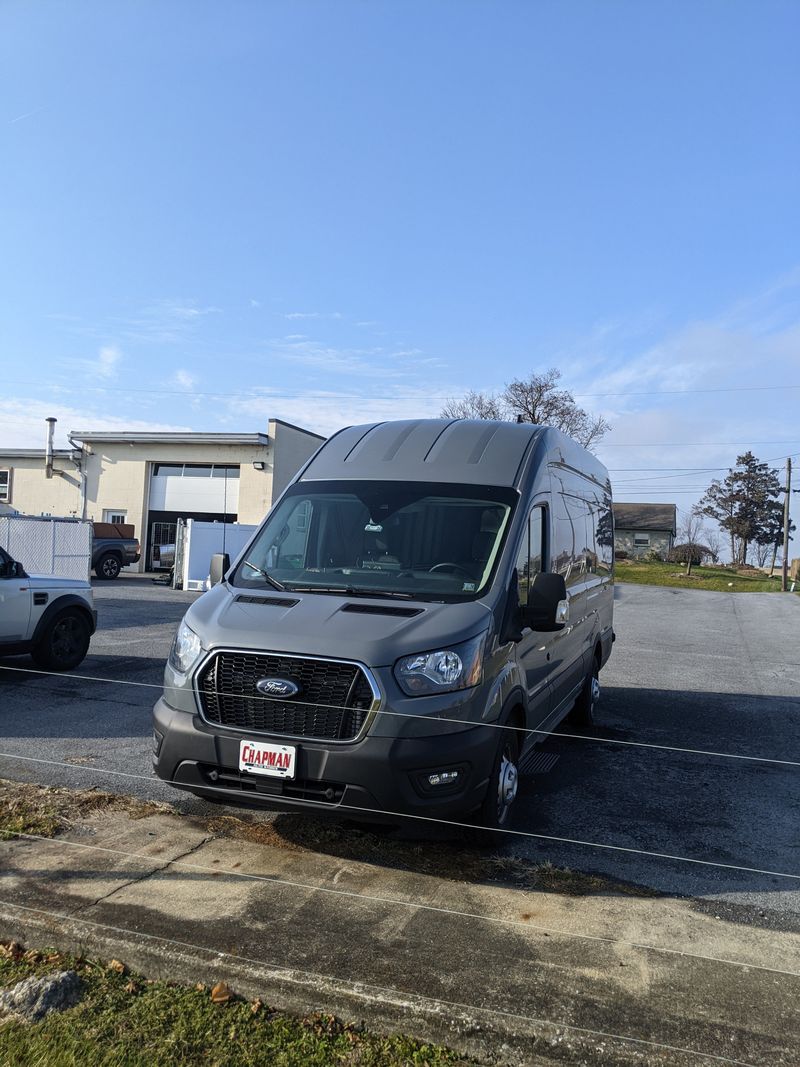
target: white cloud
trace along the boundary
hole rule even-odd
[[[300,319],[328,319],[339,320],[343,318],[342,313],[337,311],[330,313],[318,312],[295,312],[285,313],[284,317],[291,320]]]
[[[80,358],[64,360],[64,364],[72,376],[76,371],[81,372],[91,378],[110,380],[116,376],[119,365],[123,358],[120,348],[114,344],[106,344],[99,348],[95,357]]]
[[[307,335],[292,334],[280,339],[273,339],[267,342],[271,356],[291,365],[310,367],[333,374],[347,374],[364,378],[400,379],[405,377],[415,387],[417,374],[423,368],[429,369],[433,366],[444,366],[436,357],[426,357],[420,348],[387,348],[381,347],[359,348],[339,347],[309,339]]]
[[[107,414],[91,407],[78,407],[58,401],[47,401],[26,397],[4,398],[3,405],[2,436],[0,440],[0,448],[45,448],[45,418],[52,416],[58,419],[55,438],[57,448],[68,447],[67,433],[73,430],[86,431],[93,430],[159,432],[184,432],[192,427],[156,420],[146,420]]]
[[[106,378],[110,378],[114,376],[116,369],[122,358],[122,354],[117,346],[112,345],[102,346],[99,351],[96,367],[96,373],[101,377]]]
[[[189,392],[193,390],[198,381],[197,377],[192,374],[188,371],[184,369],[178,369],[173,376],[172,380],[172,384],[182,390]]]
[[[412,393],[404,388],[402,397],[395,399],[384,397],[373,399],[367,395],[356,397],[310,388],[310,396],[287,399],[267,394],[247,399],[231,398],[226,400],[227,411],[226,424],[238,428],[247,428],[256,420],[257,425],[264,425],[270,417],[278,417],[327,436],[348,425],[388,420],[438,417],[442,401],[431,399],[426,390],[417,389]]]

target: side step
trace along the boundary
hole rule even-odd
[[[519,765],[519,772],[526,774],[545,774],[552,770],[559,760],[560,756],[556,754],[545,752],[538,748],[534,748],[524,756]]]

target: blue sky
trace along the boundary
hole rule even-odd
[[[556,365],[584,407],[604,413],[614,427],[599,453],[614,471],[619,499],[673,499],[685,507],[709,477],[676,468],[728,466],[749,444],[762,459],[800,452],[800,208],[799,5],[779,2],[413,2],[249,2],[55,3],[6,0],[0,9],[0,289],[1,445],[41,445],[44,415],[59,416],[59,430],[109,428],[262,429],[273,414],[327,433],[352,421],[437,414],[443,398]]]

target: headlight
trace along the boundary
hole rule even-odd
[[[197,634],[182,620],[175,635],[169,656],[169,664],[177,672],[185,674],[197,660],[202,650],[201,641]]]
[[[395,663],[394,674],[404,692],[412,696],[446,692],[473,687],[481,682],[483,653],[486,631],[473,639],[450,648],[404,657]]]

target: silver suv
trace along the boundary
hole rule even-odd
[[[58,671],[72,670],[82,662],[88,650],[91,637],[95,631],[97,615],[94,609],[91,585],[88,581],[45,575],[28,575],[21,564],[0,547],[0,656],[29,653],[41,668]]]

